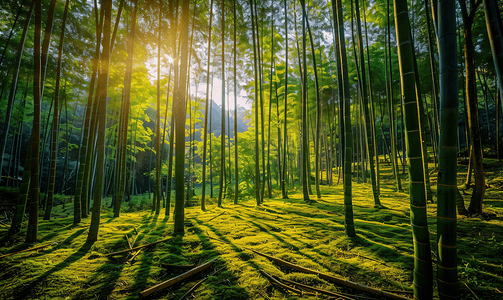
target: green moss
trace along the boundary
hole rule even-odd
[[[205,213],[197,207],[186,208],[186,234],[173,236],[173,217],[156,216],[150,212],[151,201],[145,195],[132,197],[131,202],[125,202],[120,218],[113,218],[111,212],[104,208],[98,242],[86,244],[89,220],[85,218],[81,224],[73,227],[72,206],[64,201],[54,207],[53,220],[39,222],[39,245],[59,241],[59,243],[39,251],[15,255],[0,260],[0,299],[97,299],[137,299],[140,291],[185,272],[180,269],[163,268],[161,264],[200,264],[219,256],[214,267],[156,294],[152,298],[182,297],[197,281],[219,269],[193,293],[198,299],[289,299],[310,299],[310,297],[290,294],[274,286],[270,286],[259,270],[302,283],[329,290],[350,293],[355,291],[329,283],[311,274],[300,273],[277,264],[248,250],[253,249],[311,269],[339,276],[349,280],[382,289],[412,289],[413,250],[409,216],[409,201],[407,193],[396,193],[389,166],[381,164],[381,169],[389,175],[381,177],[381,201],[384,208],[374,209],[370,184],[355,184],[353,199],[357,236],[351,239],[344,234],[343,195],[342,185],[321,186],[323,198],[316,203],[305,204],[300,193],[290,192],[290,199],[283,200],[278,193],[273,199],[266,199],[262,207],[256,207],[253,199],[240,199],[240,205],[235,205],[227,198],[223,208],[217,208],[215,199],[209,199]],[[494,299],[500,297],[495,290],[503,285],[501,258],[503,254],[503,194],[498,188],[503,184],[500,164],[491,161],[487,176],[489,184],[484,207],[494,216],[484,220],[478,216],[466,217],[460,216],[458,220],[458,244],[460,288],[464,299],[470,296],[464,282],[482,299]],[[108,259],[105,255],[112,252],[127,249],[126,234],[131,242],[136,238],[135,246],[142,245],[172,236],[171,241],[143,249],[132,263],[126,263],[127,256]],[[0,248],[0,255],[34,246],[23,244],[24,230]],[[431,234],[432,251],[436,253],[436,204],[428,204],[428,221]],[[465,171],[460,167],[460,186]],[[7,232],[8,227],[0,227],[0,234]],[[103,207],[108,207],[111,199],[105,199]],[[465,197],[468,202],[471,191],[467,191]]]

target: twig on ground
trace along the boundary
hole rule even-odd
[[[303,292],[297,289],[291,287],[287,285],[280,282],[274,278],[269,274],[264,271],[260,270],[259,270],[261,274],[265,276],[270,282],[286,290],[289,290],[298,294],[303,294]]]
[[[164,289],[170,286],[194,275],[206,269],[212,265],[218,258],[216,258],[206,263],[186,272],[180,275],[159,284],[155,286],[140,292],[140,297],[145,297],[156,292]]]
[[[127,242],[130,249],[132,249],[132,246],[130,242],[127,234],[125,234],[125,238]]]
[[[0,258],[2,258],[10,256],[21,253],[38,250],[52,245],[56,245],[60,242],[58,241],[54,242],[53,242],[39,246],[23,250],[15,252],[14,252],[0,256]]]
[[[212,218],[205,222],[209,222],[218,217],[228,212],[225,211],[220,214]]]
[[[166,264],[162,264],[160,265],[164,268],[173,268],[189,270],[197,266],[195,265],[182,265]]]
[[[142,250],[143,249],[140,249],[135,253],[133,255],[130,259],[129,258],[127,262],[131,263],[132,265],[134,258],[135,260],[136,256],[138,256]]]
[[[276,279],[278,279],[298,287],[308,290],[327,295],[335,297],[339,297],[345,299],[352,300],[355,299],[350,297],[334,292],[325,290],[312,287],[311,286],[300,283],[286,279],[278,277],[274,275],[271,276],[278,278]]]
[[[200,283],[201,284],[209,278],[207,277],[199,281],[193,286],[181,297],[180,298],[179,300],[183,300],[184,299],[199,287]]]
[[[349,254],[353,255],[363,258],[373,261],[377,262],[384,265],[389,266],[386,263],[370,257],[364,255],[358,254],[360,253],[356,254],[351,253]]]
[[[283,260],[260,252],[246,247],[242,247],[242,248],[253,252],[259,255],[267,258],[277,263],[303,273],[314,274],[318,275],[322,279],[338,284],[358,290],[366,292],[373,295],[381,296],[392,299],[404,300],[409,298],[398,295],[378,289],[374,288],[358,283],[343,279],[343,278],[323,273],[300,266]],[[214,238],[210,237],[208,238],[216,240],[228,244],[227,242]]]
[[[473,295],[477,300],[479,300],[478,296],[476,295],[472,289],[468,286],[466,282],[464,284]]]
[[[270,299],[268,295],[263,291],[262,290],[258,290],[258,293],[262,295],[264,298],[269,299]]]
[[[398,290],[382,289],[384,291],[394,293],[401,293],[410,294],[414,294],[414,292],[412,291]]]
[[[108,254],[106,257],[109,257],[121,254],[123,254],[138,250],[142,248],[161,243],[171,240],[171,238],[167,238],[169,239],[166,239],[154,242],[144,245],[120,251]]]
[[[131,243],[131,246],[134,247],[136,241],[139,234],[138,231],[137,233],[135,228],[136,235],[135,233],[134,238]]]

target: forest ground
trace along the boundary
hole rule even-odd
[[[299,191],[289,192],[290,199],[284,201],[278,193],[271,199],[264,199],[264,204],[257,208],[254,199],[241,199],[237,206],[225,200],[222,208],[217,207],[214,199],[210,200],[204,213],[199,207],[186,208],[186,232],[181,235],[173,235],[173,219],[165,219],[164,212],[157,216],[148,208],[150,201],[146,195],[135,196],[130,203],[125,203],[121,218],[114,218],[111,210],[103,208],[98,242],[86,243],[90,217],[76,226],[72,225],[72,203],[56,206],[51,221],[39,221],[39,239],[36,245],[23,243],[26,227],[19,235],[0,246],[0,255],[54,242],[58,243],[38,251],[27,252],[0,259],[0,299],[137,299],[141,291],[183,273],[182,269],[164,266],[163,264],[185,265],[203,263],[214,258],[219,258],[212,268],[156,293],[149,297],[153,299],[180,299],[197,281],[209,276],[187,299],[326,299],[327,296],[310,294],[298,295],[283,290],[269,283],[259,270],[319,288],[346,294],[354,299],[380,299],[374,296],[330,283],[315,275],[296,272],[250,251],[252,249],[299,265],[383,290],[412,292],[413,254],[406,175],[402,176],[405,192],[395,192],[389,165],[381,164],[381,201],[384,208],[374,208],[370,184],[353,183],[353,207],[357,236],[349,239],[344,232],[343,184],[331,186],[321,185],[322,198],[311,204],[304,202]],[[485,158],[487,189],[482,216],[458,216],[458,265],[461,299],[503,299],[503,185],[502,162]],[[126,262],[131,255],[105,257],[110,253],[129,248],[124,235],[137,242],[132,247],[173,237],[170,241],[144,248],[131,263]],[[433,261],[436,261],[436,204],[428,204],[428,220]],[[458,186],[463,187],[467,167],[462,161],[459,165]],[[468,207],[471,190],[462,193]],[[0,226],[0,238],[9,229],[5,226]],[[436,177],[432,177],[432,186],[435,191]],[[105,207],[109,207],[110,199],[105,199]],[[412,297],[411,293],[399,293],[406,297]]]

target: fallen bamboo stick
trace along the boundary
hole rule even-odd
[[[367,292],[367,293],[379,296],[383,296],[392,299],[404,300],[409,298],[398,295],[377,289],[358,283],[353,282],[333,275],[326,274],[297,265],[290,263],[285,261],[260,252],[255,250],[249,249],[255,253],[270,259],[278,263],[291,268],[300,272],[319,275],[318,276],[322,279],[335,283],[349,287],[355,289]]]
[[[157,244],[171,240],[171,238],[167,239],[166,239],[150,243],[145,245],[139,246],[133,248],[120,251],[108,254],[106,257],[127,253],[138,250],[142,248]]]
[[[225,267],[222,268],[218,270],[216,270],[208,276],[195,284],[187,293],[182,296],[179,300],[183,300],[186,296],[187,297],[198,288],[199,285],[201,284],[211,276],[214,276],[219,273],[225,269]]]
[[[213,221],[212,220],[226,213],[226,211],[225,211],[220,214],[212,218],[205,222]]]
[[[59,243],[59,241],[57,242],[53,242],[39,246],[32,248],[27,249],[15,252],[10,253],[0,256],[0,259],[6,257],[21,253],[37,250],[53,245],[55,245]]]
[[[378,289],[374,288],[358,283],[343,279],[343,278],[323,273],[300,266],[283,260],[260,252],[249,248],[241,247],[251,251],[259,255],[270,259],[278,263],[295,270],[301,272],[305,273],[318,275],[322,279],[341,285],[348,287],[366,292],[374,295],[386,297],[392,299],[404,300],[409,298],[398,295]],[[224,241],[214,238],[209,238],[220,241],[225,243]]]
[[[127,234],[125,234],[125,238],[127,242],[130,249],[132,249],[132,246],[130,242]]]
[[[400,293],[411,294],[415,293],[413,291],[397,290],[383,289],[383,291],[394,293]]]
[[[278,279],[291,284],[305,289],[308,290],[316,292],[330,296],[343,298],[344,299],[353,300],[355,299],[338,293],[322,289],[320,289],[307,285],[293,281],[283,278],[278,277],[274,275],[271,276],[276,277]]]
[[[479,298],[474,292],[467,284],[466,281],[464,284],[473,295],[477,300],[479,300]]]
[[[180,275],[159,284],[155,286],[140,292],[140,297],[145,297],[151,294],[164,289],[170,286],[194,275],[206,269],[212,265],[218,258],[216,258],[206,263],[186,272]]]
[[[297,289],[291,287],[280,282],[274,278],[269,274],[262,270],[259,270],[261,274],[265,276],[270,282],[284,289],[289,290],[301,295],[303,294],[303,292]]]
[[[162,264],[160,265],[164,268],[173,268],[184,269],[188,270],[192,269],[197,266],[195,265],[182,265],[166,264]]]
[[[130,259],[129,258],[127,262],[131,263],[132,265],[134,258],[135,260],[136,256],[138,256],[142,250],[143,249],[140,249],[135,253],[133,255]]]
[[[183,300],[184,299],[194,291],[196,290],[194,289],[198,289],[196,288],[210,277],[207,277],[203,279],[198,282],[187,291],[179,300]]]
[[[138,236],[138,234],[137,232],[135,236],[134,234],[134,238],[131,243],[131,245],[133,248],[135,244]],[[135,230],[136,232],[136,229]]]

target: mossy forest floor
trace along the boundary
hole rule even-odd
[[[360,184],[353,182],[353,203],[357,237],[349,238],[344,234],[343,191],[342,183],[331,187],[325,185],[321,187],[322,198],[311,204],[304,203],[300,192],[289,192],[289,200],[282,200],[280,194],[265,200],[263,205],[256,207],[254,199],[241,199],[238,205],[232,204],[230,199],[225,200],[222,208],[217,207],[214,199],[210,200],[205,212],[196,207],[186,208],[186,232],[181,235],[173,235],[173,218],[165,218],[164,212],[157,216],[149,209],[137,210],[149,202],[147,195],[134,197],[131,204],[125,203],[120,218],[113,218],[112,212],[103,207],[98,242],[86,243],[90,218],[85,219],[76,226],[72,225],[72,204],[56,206],[53,221],[39,221],[39,241],[35,244],[23,244],[26,229],[0,248],[0,255],[58,241],[58,243],[38,251],[28,252],[0,259],[0,299],[137,299],[141,291],[185,272],[176,268],[167,268],[162,264],[201,264],[213,258],[219,258],[213,267],[178,284],[149,296],[153,299],[179,299],[197,282],[207,276],[212,275],[189,295],[189,299],[327,299],[327,296],[310,294],[298,295],[283,290],[269,283],[259,270],[316,287],[347,294],[354,299],[379,299],[378,297],[336,285],[309,274],[300,273],[277,264],[244,248],[253,249],[296,264],[383,290],[412,291],[413,267],[413,251],[409,212],[409,198],[407,192],[395,192],[389,165],[383,164],[381,178],[381,201],[384,208],[374,208],[370,183]],[[502,164],[494,160],[485,160],[487,188],[483,216],[458,216],[458,265],[461,299],[503,299],[503,185]],[[128,249],[125,234],[132,240],[136,237],[135,246],[172,237],[170,241],[143,249],[132,263],[125,262],[129,256],[105,257],[108,253]],[[428,217],[433,261],[436,262],[436,204],[428,204]],[[467,166],[460,164],[458,185],[462,188]],[[465,204],[469,204],[471,190],[464,192]],[[0,238],[9,228],[0,226]],[[402,183],[406,191],[408,183],[404,174]],[[432,177],[432,187],[435,192],[436,179]],[[402,293],[407,298],[413,295]]]

